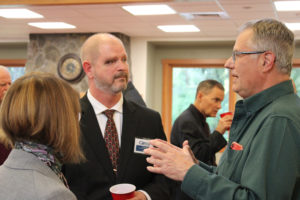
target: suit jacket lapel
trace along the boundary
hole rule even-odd
[[[112,179],[116,178],[114,176],[111,160],[110,160],[108,151],[97,120],[94,110],[87,97],[87,95],[86,95],[80,100],[82,111],[82,113],[80,123],[81,130],[83,134],[83,137],[86,142],[86,144],[84,144],[85,148],[91,148],[92,151],[96,156],[100,163],[101,162],[107,173]]]
[[[123,108],[123,123],[121,140],[120,159],[119,158],[118,174],[117,179],[122,181],[122,177],[124,176],[127,166],[128,168],[127,163],[134,149],[134,139],[136,134],[135,133],[137,130],[138,118],[137,120],[134,116],[135,107],[124,99]]]

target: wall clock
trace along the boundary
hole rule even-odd
[[[77,55],[73,53],[69,53],[61,57],[58,63],[58,68],[57,68],[59,76],[66,81],[74,83],[74,82],[78,82],[82,79],[84,75],[84,71],[82,67],[81,60],[78,55]]]

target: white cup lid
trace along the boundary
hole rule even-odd
[[[134,185],[125,183],[121,183],[123,184],[118,184],[111,187],[110,188],[110,192],[116,194],[125,194],[135,191],[136,187]]]

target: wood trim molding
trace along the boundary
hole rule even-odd
[[[172,1],[170,0],[1,0],[0,3],[0,5],[65,5],[88,4],[104,4],[123,3],[140,3],[161,2]]]
[[[162,61],[163,65],[163,79],[162,98],[162,121],[165,133],[166,133],[167,140],[170,141],[171,126],[172,116],[172,66],[170,62],[169,64],[169,60],[164,60]]]
[[[172,125],[172,71],[173,67],[214,67],[214,68],[218,67],[223,68],[226,61],[226,59],[164,59],[163,61],[162,59],[163,71],[163,78],[162,99],[162,120],[167,139],[170,141],[170,137]],[[234,105],[230,105],[231,101],[229,103],[230,110],[235,107],[234,106]],[[235,98],[231,97],[232,98],[235,100]],[[234,101],[232,101],[233,103],[234,104]]]
[[[25,66],[27,60],[25,59],[0,59],[0,64],[6,66]]]
[[[300,59],[293,59],[293,67],[300,67]]]

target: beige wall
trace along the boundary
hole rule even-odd
[[[25,42],[16,43],[18,42],[14,43],[0,43],[0,59],[26,59],[27,57],[27,43]]]

